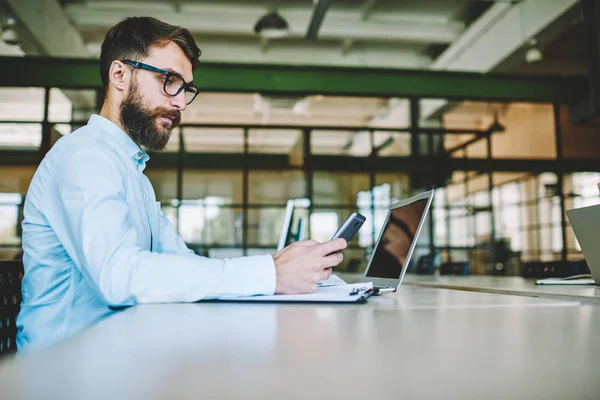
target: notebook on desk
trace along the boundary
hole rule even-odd
[[[367,300],[373,293],[373,287],[372,283],[361,283],[357,284],[347,284],[324,287],[318,287],[315,292],[306,294],[288,295],[252,296],[231,298],[227,299],[221,299],[222,301],[257,302],[311,302],[334,303],[361,303]]]

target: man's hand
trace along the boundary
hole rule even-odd
[[[322,243],[312,240],[297,242],[277,252],[273,257],[275,263],[276,273],[276,288],[275,293],[280,294],[297,294],[314,292],[319,281],[327,279],[331,276],[332,270],[331,268],[337,265],[342,261],[343,257],[341,253],[334,253],[347,248],[347,243],[345,239],[341,238]]]

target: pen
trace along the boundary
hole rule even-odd
[[[359,294],[362,291],[366,289],[366,287],[363,287],[359,288],[354,288],[349,294],[350,296]]]

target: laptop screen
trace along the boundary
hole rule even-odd
[[[388,214],[388,218],[378,244],[376,248],[368,270],[366,276],[377,278],[385,278],[396,279],[400,278],[402,270],[421,221],[424,215],[428,200],[429,199],[425,198],[400,207],[391,209]]]

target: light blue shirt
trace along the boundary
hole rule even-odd
[[[276,285],[274,261],[271,255],[226,259],[210,259],[195,255],[185,244],[162,213],[150,182],[143,172],[149,157],[128,135],[112,122],[98,115],[93,115],[87,125],[60,139],[47,154],[39,166],[32,180],[25,200],[23,225],[24,275],[22,285],[23,299],[17,321],[18,330],[17,343],[19,350],[45,346],[93,324],[124,307],[142,303],[193,302],[198,300],[243,295],[273,294]]]

